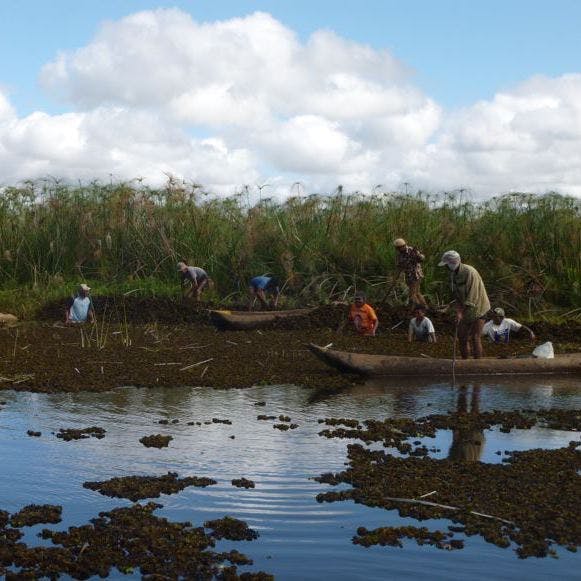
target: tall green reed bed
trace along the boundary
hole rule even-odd
[[[112,289],[153,294],[177,292],[176,262],[183,259],[207,269],[215,282],[214,297],[235,301],[245,293],[248,279],[255,274],[273,273],[285,281],[286,294],[293,302],[341,299],[356,289],[366,289],[373,300],[405,301],[405,289],[395,281],[393,238],[402,237],[425,252],[426,293],[433,303],[448,300],[447,271],[436,266],[443,250],[458,250],[466,262],[478,268],[497,303],[527,311],[562,309],[581,319],[581,205],[578,200],[560,195],[509,194],[479,204],[456,195],[345,194],[292,197],[281,203],[266,200],[250,207],[243,196],[224,198],[205,196],[198,186],[181,186],[170,180],[165,188],[155,189],[124,183],[71,186],[46,181],[5,188],[0,196],[0,279],[0,307],[25,288],[40,295],[64,293],[63,286],[84,279],[103,292]]]

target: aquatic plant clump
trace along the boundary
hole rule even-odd
[[[248,526],[245,522],[238,519],[227,516],[220,519],[206,521],[203,526],[212,530],[211,536],[212,536],[218,539],[239,540],[253,540],[259,537],[258,532],[248,527]]]
[[[403,547],[401,540],[405,538],[414,539],[418,545],[430,545],[440,549],[452,550],[465,548],[462,540],[453,539],[454,534],[451,532],[431,531],[424,527],[403,526],[401,527],[382,527],[368,531],[364,526],[357,529],[357,535],[352,539],[353,543],[366,547],[377,545],[386,546]]]
[[[61,522],[62,506],[45,504],[41,505],[32,504],[22,508],[20,511],[12,515],[9,520],[11,526],[18,528],[25,526],[33,526],[42,523],[56,523]],[[0,516],[0,527],[3,519]]]
[[[92,437],[99,439],[101,439],[105,437],[106,430],[100,427],[94,427],[96,426],[79,429],[71,428],[65,429],[61,428],[56,435],[56,437],[65,441],[84,439]]]
[[[571,442],[568,447],[554,450],[532,450],[524,452],[512,452],[504,465],[410,457],[395,457],[385,451],[368,449],[358,444],[348,445],[349,468],[342,472],[325,474],[315,480],[333,485],[343,483],[351,485],[351,489],[338,492],[321,493],[316,497],[319,502],[350,500],[370,506],[382,507],[420,520],[432,518],[447,518],[463,525],[465,535],[479,534],[487,541],[504,548],[515,545],[519,557],[544,557],[555,553],[553,545],[558,545],[574,551],[581,545],[581,521],[579,517],[579,490],[581,486],[581,442]]]
[[[248,489],[251,488],[255,488],[255,484],[254,481],[247,479],[243,477],[244,478],[237,479],[233,479],[231,482],[233,486],[240,488],[244,488]]]
[[[205,477],[191,477],[179,478],[177,473],[169,472],[165,475],[161,476],[136,476],[116,477],[106,481],[84,482],[82,487],[97,491],[106,496],[121,498],[126,498],[134,502],[146,498],[156,498],[162,494],[173,494],[178,492],[189,486],[204,487],[217,484],[215,480]]]
[[[54,546],[29,547],[26,543],[18,542],[20,530],[3,529],[0,520],[0,574],[6,574],[7,579],[35,579],[46,577],[53,579],[63,574],[79,580],[95,576],[106,577],[117,570],[127,575],[139,571],[144,579],[164,578],[179,579],[268,579],[273,578],[262,572],[246,572],[239,576],[236,565],[252,565],[252,560],[238,551],[214,552],[215,540],[200,527],[194,527],[188,522],[171,522],[152,513],[162,506],[152,502],[145,505],[138,504],[101,513],[86,525],[73,527],[61,532],[45,529],[38,535],[43,539],[52,541]]]
[[[149,436],[145,436],[139,439],[139,442],[143,444],[146,447],[154,447],[159,448],[168,447],[170,441],[174,439],[171,435],[154,434]]]

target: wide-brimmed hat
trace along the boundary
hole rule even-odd
[[[442,256],[438,266],[445,266],[449,264],[458,264],[461,262],[461,258],[458,252],[453,250],[450,250],[445,252]]]

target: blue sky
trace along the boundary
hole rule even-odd
[[[482,100],[493,107],[498,93],[511,93],[519,86],[540,75],[550,80],[581,73],[578,25],[581,21],[581,2],[570,0],[541,1],[537,0],[490,0],[483,2],[444,0],[412,0],[404,2],[387,0],[250,1],[173,1],[101,0],[94,2],[63,0],[3,0],[0,4],[0,86],[18,118],[22,120],[37,110],[53,116],[75,111],[87,111],[83,100],[60,98],[38,81],[42,69],[62,52],[69,54],[90,44],[105,22],[120,22],[123,18],[139,11],[176,7],[198,23],[221,22],[263,11],[307,45],[312,35],[322,30],[333,31],[338,38],[372,48],[379,53],[385,50],[401,64],[401,70],[409,74],[405,80],[440,109],[438,125],[424,142],[429,146],[452,131],[446,123],[448,118],[462,116],[462,111],[473,108]],[[181,128],[188,136],[214,135],[232,148],[241,149],[241,144],[224,130],[211,131],[199,120]],[[276,159],[256,162],[258,174],[266,168],[290,180],[302,174],[300,164],[282,164],[278,171]],[[577,187],[577,176],[560,168],[556,175],[546,172],[527,187],[553,182]],[[414,171],[368,176],[370,181],[396,179],[431,179],[414,166]],[[360,144],[373,155],[377,152],[361,137],[342,126],[357,150]],[[458,136],[457,131],[445,142],[457,145],[474,142],[472,136]],[[455,179],[470,181],[471,159],[463,157],[467,170]],[[503,157],[489,167],[501,169],[504,176],[509,174]],[[518,183],[504,183],[497,179],[490,182],[490,187],[518,187]],[[474,178],[474,188],[486,187],[486,180],[480,174]],[[301,118],[314,114],[309,108],[300,109]],[[478,161],[478,172],[482,173],[488,161]],[[542,87],[542,93],[548,98],[554,88]],[[487,111],[486,119],[506,114]],[[514,167],[525,174],[520,157]],[[471,119],[471,126],[478,127],[483,121]],[[362,175],[358,169],[348,175]],[[251,148],[250,155],[261,155]],[[487,143],[479,151],[492,147]],[[417,151],[408,154],[417,159]],[[330,121],[336,129],[337,119]]]
[[[414,69],[418,85],[444,105],[450,107],[464,106],[482,98],[489,98],[497,91],[536,74],[556,75],[579,71],[581,64],[581,48],[579,44],[579,27],[581,23],[581,2],[574,0],[488,0],[484,2],[456,0],[334,0],[267,0],[250,2],[245,0],[181,1],[100,0],[96,2],[61,0],[3,0],[0,4],[0,60],[1,82],[14,92],[14,103],[25,114],[39,103],[58,110],[58,103],[50,103],[39,94],[36,79],[39,69],[60,50],[80,47],[91,38],[102,21],[117,19],[136,11],[160,7],[179,7],[203,21],[225,19],[251,13],[257,10],[268,12],[306,38],[318,28],[330,28],[345,37],[380,48],[387,48]]]

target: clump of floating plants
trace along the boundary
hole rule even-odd
[[[86,427],[88,428],[79,429],[71,428],[65,429],[61,428],[56,435],[57,438],[67,441],[82,439],[86,439],[92,437],[99,439],[101,439],[105,437],[106,430],[100,427]]]
[[[274,578],[263,571],[238,573],[237,565],[251,565],[253,560],[235,550],[220,552],[214,551],[216,531],[208,535],[202,527],[195,527],[189,522],[173,522],[152,513],[163,505],[151,502],[144,505],[137,504],[100,513],[86,525],[69,527],[66,531],[43,530],[39,536],[52,542],[52,546],[29,546],[21,540],[22,534],[18,529],[6,528],[9,519],[7,511],[0,511],[0,575],[15,579],[59,578],[62,574],[77,579],[84,579],[95,576],[105,577],[117,571],[127,575],[138,571],[144,579],[198,579],[203,580],[220,579],[229,580],[240,579],[268,581]],[[215,520],[217,528],[223,527],[224,535],[237,532],[247,540],[257,538],[244,528],[245,523],[231,519],[225,525]]]
[[[217,484],[215,480],[205,477],[198,477],[194,476],[190,477],[178,478],[178,474],[173,472],[169,472],[165,475],[161,476],[136,476],[116,477],[106,481],[84,482],[83,487],[100,492],[101,494],[112,497],[125,498],[134,501],[147,498],[156,498],[162,494],[171,494],[176,493],[189,486],[202,487]]]
[[[149,436],[145,436],[139,439],[139,442],[143,444],[146,447],[155,447],[157,448],[168,447],[170,441],[174,439],[171,435],[154,434]]]
[[[243,477],[239,479],[232,479],[231,483],[233,484],[231,485],[241,488],[255,488],[255,483],[251,480],[250,480]]]
[[[50,504],[40,505],[32,504],[22,508],[20,511],[12,515],[9,521],[12,527],[16,527],[31,526],[42,523],[57,523],[61,521],[62,506],[56,505],[48,505]]]
[[[223,518],[204,522],[204,527],[212,530],[211,536],[212,536],[218,539],[239,540],[253,540],[259,537],[258,532],[248,527],[246,522],[227,516]]]
[[[332,485],[349,484],[351,489],[319,494],[316,500],[323,502],[350,500],[370,506],[382,507],[417,519],[446,518],[460,525],[448,527],[451,532],[460,532],[467,536],[479,534],[487,541],[501,547],[515,546],[519,558],[556,556],[555,545],[575,552],[581,544],[581,529],[579,491],[581,484],[581,442],[577,441],[557,450],[534,450],[508,453],[501,465],[462,461],[451,454],[451,459],[432,459],[422,445],[422,456],[397,457],[384,450],[371,450],[359,444],[348,445],[349,468],[341,472],[323,474],[315,480]],[[342,420],[328,420],[329,425],[343,424],[357,426],[349,429],[324,430],[321,434],[327,437],[343,437],[358,438],[366,442],[382,441],[386,447],[394,447],[410,454],[411,446],[405,439],[434,435],[437,429],[450,429],[476,439],[476,434],[497,423],[507,431],[514,427],[529,428],[536,423],[575,431],[579,429],[580,410],[542,410],[529,412],[490,412],[483,414],[458,414],[430,416],[417,421],[405,420],[365,421],[362,425]],[[444,535],[383,527],[374,531],[359,530],[354,542],[364,545],[377,544],[398,545],[399,538],[411,536],[424,542],[431,539],[436,546],[461,548],[461,543],[453,543]]]

